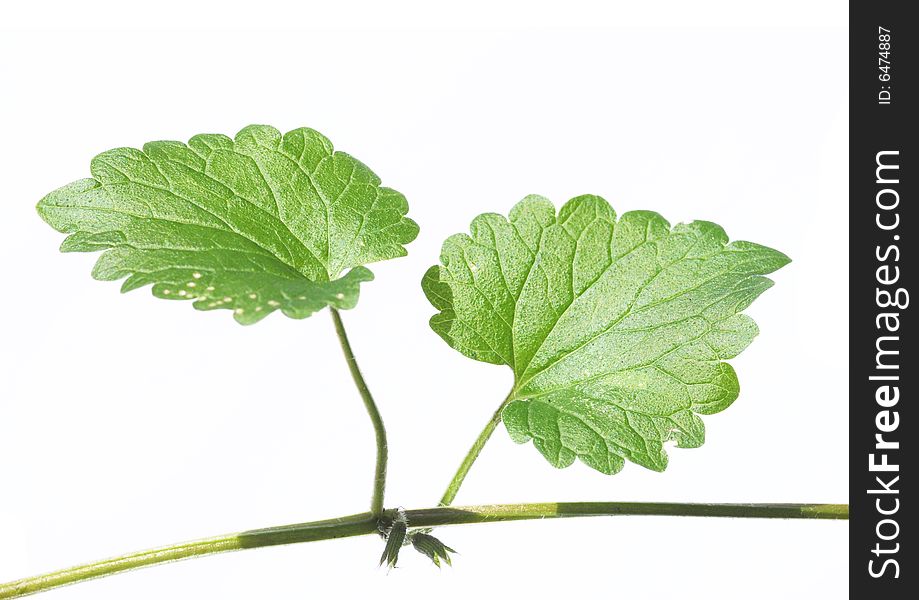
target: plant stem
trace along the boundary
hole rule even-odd
[[[411,527],[424,527],[537,519],[595,516],[634,515],[808,519],[848,519],[849,507],[845,504],[693,504],[626,502],[570,502],[425,508],[404,511]],[[254,530],[125,555],[0,585],[0,600],[16,598],[87,580],[163,563],[238,550],[372,534],[377,532],[378,518],[371,513],[362,513],[333,519]],[[391,518],[388,510],[383,518]]]
[[[477,438],[468,452],[447,488],[439,503],[440,506],[449,506],[455,498],[466,476],[499,423],[501,422],[501,415],[504,408],[510,400],[513,393],[513,390],[505,399],[493,415]]]
[[[355,356],[348,339],[340,314],[335,308],[329,307],[338,337],[353,380],[362,399],[373,426],[376,440],[376,463],[370,514],[377,520],[382,515],[386,480],[388,455],[388,446],[385,428],[380,413],[358,366]]]

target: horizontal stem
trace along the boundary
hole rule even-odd
[[[369,512],[332,519],[253,530],[129,554],[0,585],[0,600],[22,597],[79,582],[158,564],[231,551],[371,534],[378,532],[378,520]],[[849,507],[845,504],[700,504],[621,502],[568,502],[555,503],[516,504],[429,508],[404,511],[410,527],[425,527],[535,519],[595,516],[636,515],[799,519],[849,519]],[[388,511],[383,518],[391,518],[393,511]]]
[[[564,502],[556,503],[499,504],[462,507],[443,507],[407,510],[405,514],[411,527],[421,527],[552,518],[565,518],[599,516],[676,516],[793,519],[848,519],[848,505],[832,504],[711,504],[628,502]]]

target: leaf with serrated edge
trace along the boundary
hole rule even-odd
[[[231,309],[238,323],[253,324],[278,309],[291,318],[303,318],[327,306],[347,310],[357,303],[360,284],[374,278],[364,264],[406,255],[405,245],[417,237],[418,225],[405,216],[409,207],[403,195],[380,185],[380,180],[369,168],[349,155],[333,149],[331,142],[315,130],[300,128],[283,135],[273,127],[252,124],[232,138],[215,134],[196,135],[187,143],[164,141],[147,143],[142,150],[122,147],[98,154],[91,162],[91,179],[78,180],[48,194],[37,206],[40,216],[56,230],[68,234],[61,251],[102,251],[92,275],[99,280],[125,279],[122,292],[151,284],[154,296],[169,299],[191,299],[199,310]]]
[[[755,322],[740,313],[773,282],[764,276],[791,262],[782,252],[745,241],[728,242],[727,234],[716,224],[700,221],[672,226],[656,212],[630,211],[618,218],[608,203],[600,197],[587,195],[572,199],[557,213],[549,199],[529,195],[511,210],[509,219],[497,214],[482,214],[472,222],[470,233],[451,236],[442,246],[441,265],[430,268],[421,282],[428,299],[440,312],[430,319],[432,328],[452,347],[475,360],[510,366],[514,374],[514,387],[501,415],[511,438],[520,444],[530,440],[551,464],[562,469],[578,459],[606,475],[620,471],[626,459],[658,472],[667,468],[666,442],[674,441],[679,447],[696,448],[704,442],[704,427],[699,415],[720,412],[735,400],[740,390],[734,369],[726,362],[747,347],[758,332]]]

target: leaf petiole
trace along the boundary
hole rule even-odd
[[[370,514],[373,518],[378,520],[382,516],[387,469],[388,453],[387,437],[384,424],[380,413],[358,366],[340,315],[335,308],[329,307],[338,337],[353,380],[362,399],[374,429],[376,442],[376,462]]]
[[[511,401],[514,392],[512,390],[497,409],[475,441],[460,465],[439,503],[440,506],[449,506],[455,498],[466,476],[496,428],[501,421],[503,408]]]

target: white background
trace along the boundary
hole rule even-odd
[[[509,369],[468,360],[449,348],[426,325],[432,310],[418,284],[445,239],[483,211],[505,212],[528,192],[546,195],[558,204],[582,192],[603,195],[620,211],[651,208],[673,221],[716,220],[733,236],[777,247],[795,260],[749,311],[763,332],[735,364],[743,392],[725,413],[706,417],[707,442],[700,450],[671,449],[669,470],[660,475],[631,464],[611,478],[580,465],[556,471],[530,446],[516,446],[499,427],[456,500],[460,503],[581,500],[847,502],[847,25],[844,2],[683,4],[630,9],[623,5],[575,3],[563,14],[551,14],[543,4],[388,7],[301,2],[286,11],[267,1],[212,10],[190,3],[77,3],[0,14],[0,166],[3,187],[0,204],[0,582],[135,549],[250,528],[366,511],[373,467],[372,432],[343,363],[327,313],[296,322],[277,314],[250,328],[239,327],[226,312],[199,313],[186,303],[158,301],[143,290],[120,296],[117,284],[91,280],[92,255],[57,253],[61,237],[38,219],[33,206],[47,191],[87,175],[90,157],[105,149],[208,132],[232,133],[248,123],[316,127],[406,195],[422,231],[406,258],[372,266],[378,280],[364,286],[358,309],[343,314],[359,359],[390,429],[391,457],[387,504],[417,507],[435,504],[463,454],[512,383]],[[847,523],[837,522],[727,520],[632,517],[468,526],[439,530],[446,542],[460,551],[453,568],[438,571],[409,549],[389,575],[375,567],[382,543],[371,537],[250,551],[164,566],[55,591],[47,598],[462,598],[498,595],[532,598],[842,598],[847,587]]]

